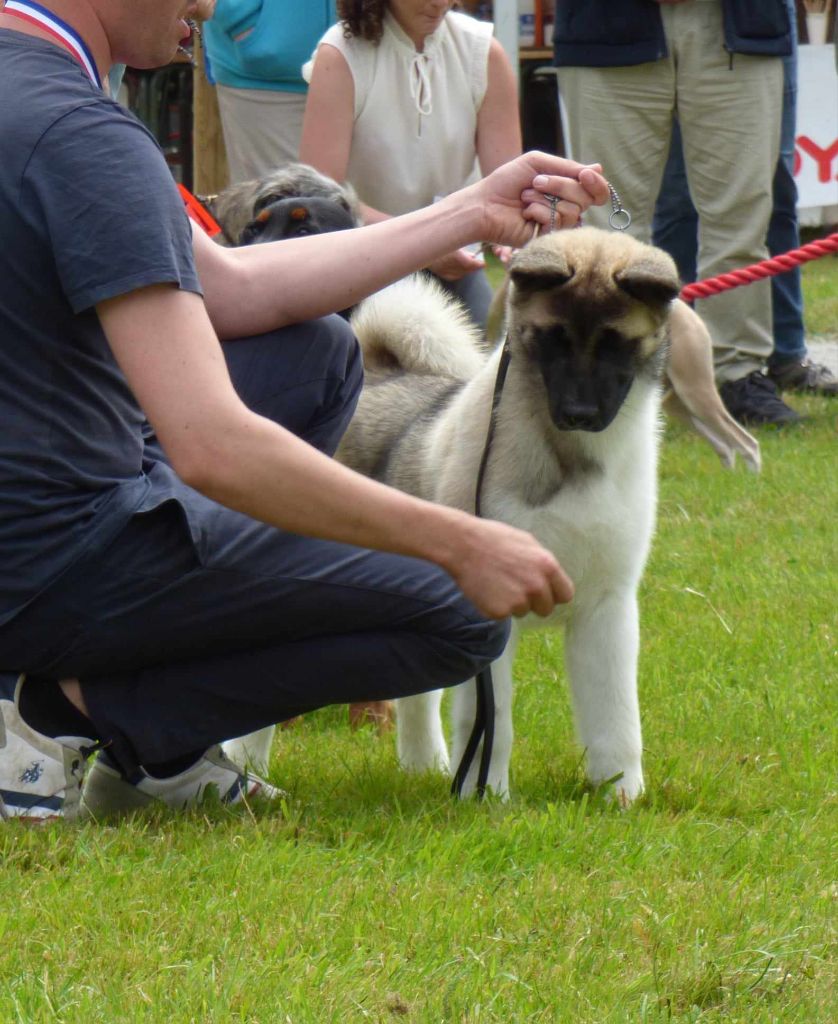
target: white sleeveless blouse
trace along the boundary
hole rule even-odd
[[[319,41],[334,46],[345,57],[354,81],[354,123],[347,177],[364,203],[394,216],[420,208],[479,178],[476,156],[477,115],[486,93],[492,24],[449,11],[437,31],[427,38],[421,54],[388,10],[384,22],[382,39],[377,47],[364,39],[344,38],[342,25],[333,25]],[[311,62],[304,69],[305,78],[310,78]]]

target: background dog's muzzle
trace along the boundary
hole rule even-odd
[[[352,215],[342,204],[323,197],[287,197],[269,204],[258,211],[254,219],[246,226],[239,240],[240,246],[353,228],[356,224]]]

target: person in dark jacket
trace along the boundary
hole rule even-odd
[[[569,146],[575,160],[599,160],[634,219],[629,231],[650,242],[654,208],[670,146],[673,116],[680,122],[689,190],[699,214],[698,278],[703,279],[756,262],[767,257],[765,239],[772,208],[772,181],[779,153],[783,82],[782,58],[792,52],[791,26],[785,0],[620,0],[556,0],[555,58],[566,119]],[[716,377],[729,412],[742,422],[784,424],[798,420],[797,413],[783,402],[764,370],[773,348],[770,285],[766,280],[696,302],[713,338]],[[588,218],[607,227],[607,211]]]

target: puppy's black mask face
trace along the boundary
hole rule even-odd
[[[678,280],[643,266],[613,274],[576,275],[570,267],[547,273],[543,266],[536,271],[512,269],[521,341],[531,362],[537,366],[543,380],[551,419],[559,430],[601,432],[613,422],[624,403],[635,379],[642,374],[654,379],[661,375],[665,353],[659,343],[659,330],[670,302],[677,292]]]
[[[595,358],[571,343],[564,328],[558,324],[553,328],[534,331],[533,337],[539,366],[546,390],[551,418],[557,429],[600,432],[612,423],[624,402],[636,375],[635,347],[613,330],[604,330],[596,346]]]
[[[242,233],[238,245],[246,245],[354,228],[355,222],[349,210],[341,203],[322,197],[286,197],[263,205]]]

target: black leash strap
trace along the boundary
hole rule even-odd
[[[497,412],[506,378],[510,360],[510,351],[508,337],[503,342],[493,394],[488,429],[477,477],[475,499],[475,515],[482,518],[482,507],[481,500],[483,480],[487,466],[496,427],[497,417]]]
[[[452,795],[461,796],[464,783],[475,756],[481,737],[483,741],[476,791],[479,799],[483,799],[486,789],[493,742],[495,709],[493,684],[491,668],[487,667],[480,672],[475,679],[476,695],[475,721],[467,745],[452,781],[451,789]]]
[[[474,725],[458,767],[452,780],[451,791],[454,796],[460,796],[481,739],[483,740],[476,790],[479,800],[485,796],[493,745],[495,712],[494,692],[491,668],[487,667],[478,674],[475,681],[476,689],[476,705]],[[501,353],[495,383],[486,438],[477,477],[475,499],[475,515],[482,517],[481,497],[483,483],[496,427],[497,414],[510,360],[509,342],[505,339]]]

